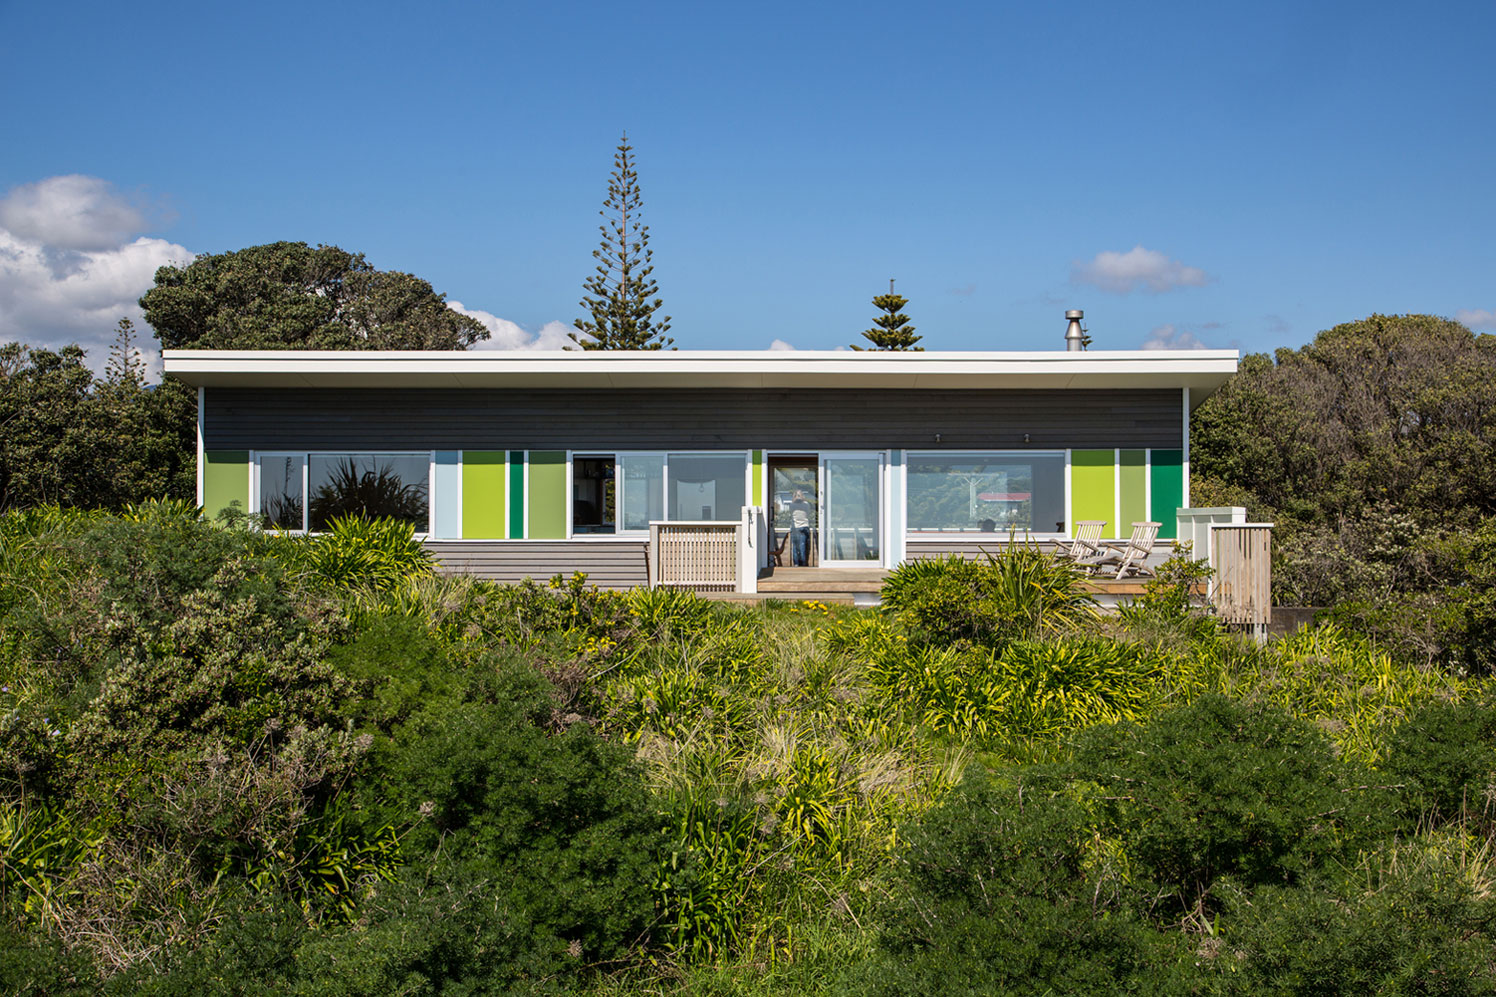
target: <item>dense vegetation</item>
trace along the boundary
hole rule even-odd
[[[1496,620],[1490,600],[1496,538],[1496,338],[1434,316],[1373,316],[1326,330],[1301,349],[1245,356],[1238,374],[1197,410],[1192,421],[1193,505],[1247,505],[1253,518],[1275,522],[1274,588],[1279,604],[1334,607],[1339,620],[1369,632],[1403,658],[1489,671],[1496,661],[1471,655],[1490,646]]]
[[[41,509],[0,517],[0,983],[6,993],[879,993],[1495,993],[1490,800],[1496,733],[1487,681],[1402,663],[1333,625],[1258,649],[1190,611],[1167,579],[1122,617],[1099,617],[1063,567],[1024,549],[991,564],[927,563],[897,572],[882,613],[804,604],[739,609],[672,592],[598,593],[579,579],[510,587],[437,576],[406,525],[346,520],[312,540],[277,537],[168,503],[101,515]]]

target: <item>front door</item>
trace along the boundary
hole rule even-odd
[[[823,453],[820,460],[821,500],[820,561],[823,565],[877,567],[883,564],[882,538],[883,510],[883,455],[875,453]]]

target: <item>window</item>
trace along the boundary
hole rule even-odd
[[[735,521],[740,518],[746,495],[746,464],[743,455],[670,454],[667,471],[669,483],[666,518],[670,520]]]
[[[579,456],[574,459],[572,470],[572,527],[575,534],[611,534],[615,532],[615,461],[612,455],[598,456]]]
[[[576,454],[572,460],[572,533],[579,536],[646,532],[651,521],[737,521],[747,498],[747,458],[744,452],[722,453],[652,453]]]
[[[992,532],[1027,531],[1039,533],[1065,533],[1065,459],[1063,454],[1025,452],[1009,454],[909,454],[907,473],[908,529],[912,532]]]
[[[305,458],[300,454],[288,455],[261,455],[259,461],[258,509],[267,527],[284,530],[304,530],[304,504],[303,499]]]
[[[659,454],[624,454],[619,456],[622,482],[622,529],[628,531],[648,531],[650,521],[664,520],[664,456]]]
[[[429,532],[429,489],[431,454],[425,453],[373,454],[366,453],[316,454],[261,454],[258,459],[258,512],[264,517],[266,525],[278,529],[324,531],[332,518],[360,513],[372,517],[388,517],[411,523],[419,534]]]

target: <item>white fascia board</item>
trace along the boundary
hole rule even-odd
[[[290,387],[601,387],[634,388],[694,387],[793,388],[1023,388],[1192,387],[1202,399],[1237,371],[1237,351],[1129,351],[893,354],[834,351],[669,351],[647,352],[496,351],[166,351],[163,355],[165,372],[193,386]]]

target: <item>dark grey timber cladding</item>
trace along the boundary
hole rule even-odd
[[[467,573],[482,578],[504,582],[518,582],[528,577],[543,583],[558,573],[567,576],[579,571],[586,573],[588,583],[604,589],[626,589],[647,584],[646,541],[475,541],[459,542],[427,541],[425,545],[437,559],[440,570],[446,573]]]
[[[204,442],[208,450],[529,449],[614,450],[761,448],[783,450],[878,449],[1177,448],[1182,446],[1181,391],[1173,389],[1101,390],[753,389],[207,389]]]

